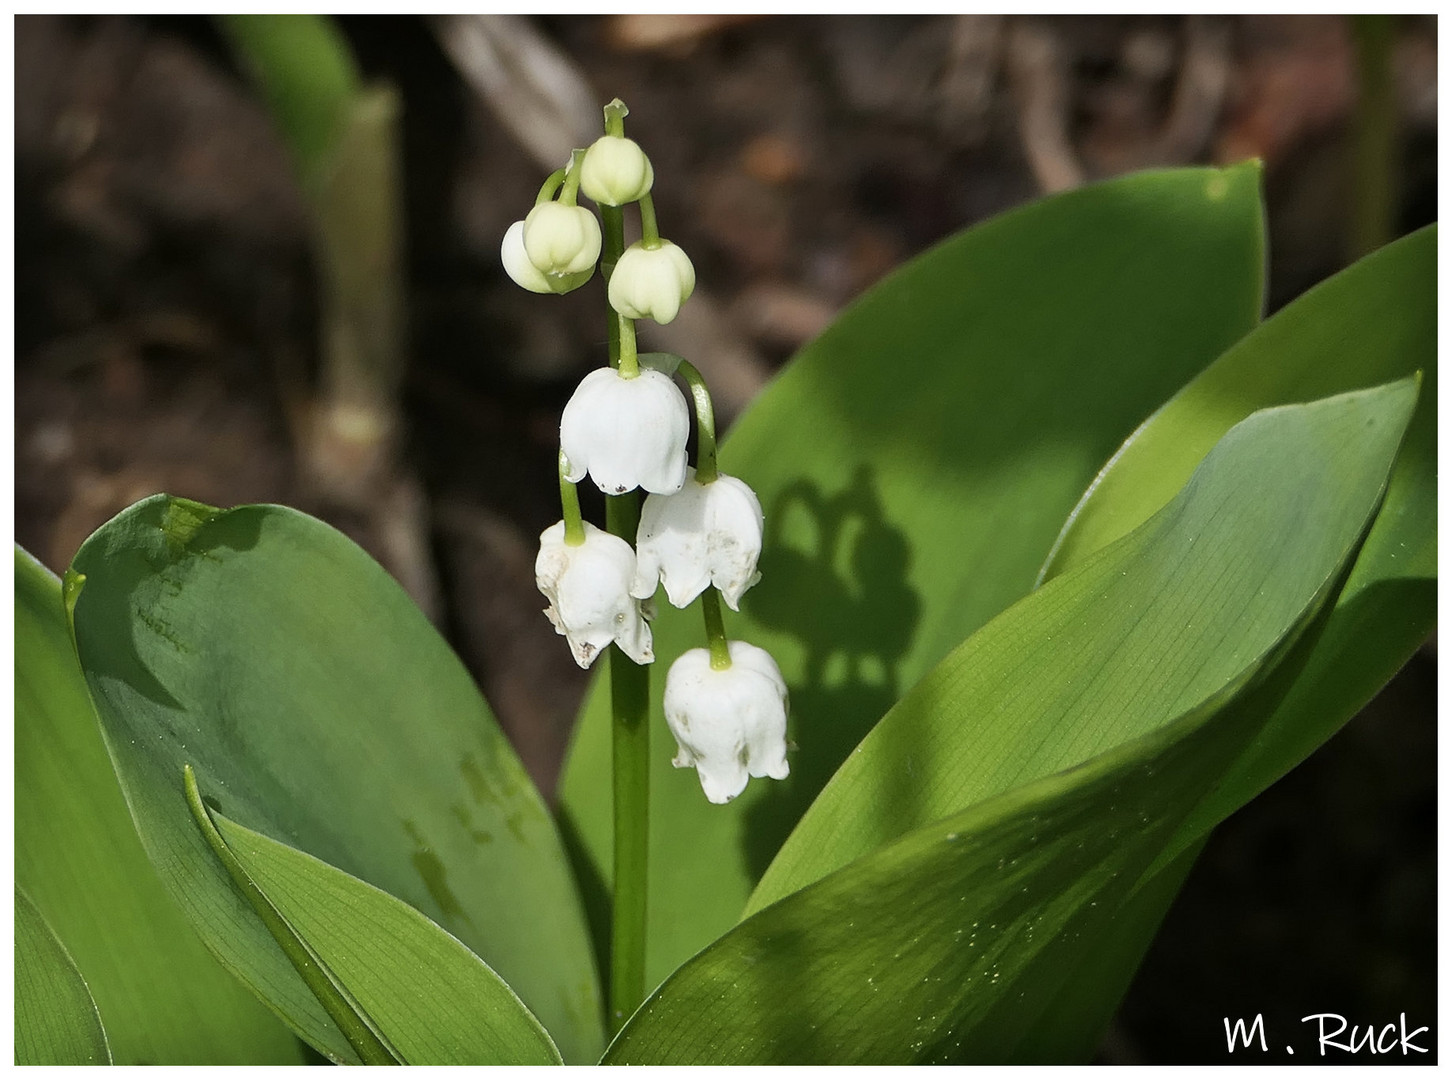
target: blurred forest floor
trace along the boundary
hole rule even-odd
[[[585,680],[543,617],[531,570],[539,531],[559,517],[554,471],[559,411],[582,373],[600,362],[604,332],[597,297],[532,298],[508,282],[497,262],[502,232],[531,205],[555,139],[599,125],[598,105],[618,94],[631,106],[630,132],[653,156],[662,231],[691,253],[701,285],[679,320],[646,342],[689,354],[711,381],[727,419],[846,303],[894,266],[954,231],[1046,192],[1147,166],[1263,159],[1268,207],[1271,311],[1349,262],[1356,61],[1349,21],[1333,16],[1007,18],[968,16],[601,16],[495,21],[487,39],[561,58],[589,104],[585,116],[562,84],[484,86],[475,18],[351,17],[341,23],[367,76],[391,80],[402,91],[410,345],[403,403],[407,432],[387,509],[340,505],[302,474],[295,449],[296,417],[317,364],[317,322],[305,210],[284,147],[214,24],[200,17],[16,17],[16,540],[59,572],[92,530],[136,499],[161,490],[219,505],[280,501],[314,512],[349,532],[405,582],[473,670],[533,775],[550,792]],[[1217,831],[1167,919],[1100,1055],[1107,1062],[1226,1061],[1222,1017],[1265,1015],[1268,1029],[1308,1039],[1302,1015],[1337,1011],[1356,1024],[1436,1023],[1436,654],[1429,644],[1362,715],[1322,751]],[[1436,218],[1436,18],[1410,16],[1394,24],[1395,233]]]

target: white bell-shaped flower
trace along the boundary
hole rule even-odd
[[[613,640],[638,665],[653,662],[652,636],[639,602],[628,593],[635,569],[635,555],[627,542],[584,521],[584,542],[578,545],[566,544],[563,520],[542,532],[536,564],[537,586],[551,603],[545,612],[558,633],[565,636],[579,666],[587,669]]]
[[[568,462],[567,480],[577,483],[587,472],[603,493],[620,494],[638,487],[652,493],[668,494],[680,491],[685,479],[689,415],[684,396],[667,374],[643,367],[635,377],[625,378],[612,368],[599,368],[586,375],[565,407],[560,422],[560,446]]]
[[[739,610],[739,602],[745,591],[761,579],[756,566],[762,547],[764,517],[758,498],[748,485],[736,478],[719,473],[714,481],[704,485],[696,479],[695,470],[688,467],[682,490],[670,495],[650,495],[644,500],[637,537],[637,572],[633,592],[637,597],[649,598],[661,582],[671,603],[680,609],[688,605],[709,586],[714,584],[732,610]]]
[[[786,758],[787,688],[776,663],[766,651],[745,642],[731,641],[728,646],[732,665],[721,671],[711,667],[709,650],[702,648],[689,650],[673,663],[667,675],[664,694],[664,713],[679,750],[672,763],[678,768],[695,767],[706,797],[713,803],[727,803],[745,789],[749,776],[783,779],[790,773]]]
[[[647,156],[635,141],[621,136],[605,135],[595,141],[585,153],[580,172],[580,189],[599,205],[619,206],[639,200],[650,192],[653,182],[653,168]]]
[[[695,274],[691,261],[679,246],[667,240],[661,240],[658,247],[646,247],[642,241],[637,241],[623,252],[611,276],[607,292],[610,304],[619,314],[631,319],[649,318],[660,324],[670,323],[694,290]]]
[[[528,260],[544,275],[574,275],[590,270],[599,259],[602,243],[600,226],[593,213],[584,207],[556,202],[545,202],[535,206],[524,219],[522,237]]]
[[[524,220],[512,224],[505,234],[501,247],[501,260],[507,273],[515,283],[528,290],[538,293],[566,293],[585,284],[593,275],[596,264],[592,263],[587,269],[576,274],[546,274],[539,270],[529,258],[524,245]]]

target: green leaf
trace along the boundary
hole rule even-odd
[[[20,1065],[87,1065],[110,1064],[112,1059],[99,1014],[83,977],[65,948],[23,891],[15,888],[15,940],[14,969],[15,1013],[15,1064]]]
[[[350,998],[263,891],[248,874],[217,828],[198,788],[194,770],[188,765],[183,767],[183,785],[188,807],[201,834],[235,885],[304,983],[353,1050],[362,1065],[397,1065],[402,1061],[397,1051],[387,1045],[361,1008]]]
[[[192,765],[199,784],[233,821],[320,859],[411,905],[469,947],[507,981],[551,1033],[568,1061],[589,1060],[603,1042],[597,981],[579,903],[551,818],[461,663],[394,581],[356,545],[321,522],[282,507],[255,506],[223,511],[160,495],[132,506],[86,541],[72,567],[86,579],[72,611],[77,651],[144,846],[165,883],[218,957],[313,1045],[339,1061],[355,1060],[351,1048],[313,997],[200,835],[183,796],[183,765]]]
[[[1140,428],[1106,466],[1070,518],[1044,573],[1047,577],[1079,562],[1131,529],[1165,503],[1202,455],[1230,426],[1255,409],[1337,393],[1422,371],[1425,386],[1389,486],[1386,503],[1360,554],[1323,638],[1304,675],[1255,744],[1248,747],[1222,786],[1195,817],[1198,822],[1221,817],[1277,780],[1350,719],[1410,657],[1434,626],[1436,562],[1436,229],[1433,225],[1382,249],[1304,295],[1242,341],[1182,390]]]
[[[781,850],[752,896],[747,912],[755,911],[902,834],[1020,784],[1065,769],[1156,728],[1240,679],[1250,659],[1268,655],[1330,582],[1361,536],[1391,466],[1416,395],[1415,379],[1384,389],[1257,413],[1229,431],[1172,502],[1145,525],[1059,581],[1046,586],[963,644],[890,710],[828,784]]]
[[[559,1064],[562,1060],[546,1032],[503,981],[460,942],[403,902],[306,854],[239,825],[212,810],[217,830],[242,869],[404,1063],[423,1065]]]
[[[161,884],[138,839],[107,754],[70,637],[59,579],[17,546],[15,560],[15,879],[64,940],[84,974],[110,1035],[112,1053],[118,1064],[302,1063],[302,1048],[297,1039],[211,956]]]
[[[363,88],[352,52],[333,19],[323,14],[251,14],[220,15],[218,23],[259,85],[310,194],[325,184],[350,115]]]
[[[1434,426],[1436,404],[1431,373],[1435,368],[1436,225],[1396,242],[1314,288],[1226,352],[1139,427],[1103,469],[1067,521],[1041,576],[1047,579],[1133,529],[1173,497],[1200,459],[1229,428],[1257,409],[1332,395],[1424,370],[1429,378],[1398,473],[1419,468],[1431,447],[1417,436]],[[1425,535],[1417,549],[1407,553],[1417,570],[1434,564]]]
[[[1082,965],[1098,941],[1122,931],[1114,919],[1139,876],[1185,812],[1186,796],[1201,790],[1207,765],[1223,762],[1225,750],[1246,733],[1245,715],[1215,699],[1176,722],[1079,767],[1026,785],[915,831],[744,921],[672,975],[632,1019],[606,1053],[607,1064],[916,1064],[1072,1061],[1086,1053],[1083,1045],[1065,1053],[1065,1040],[1084,1033],[1083,1025],[1053,1009],[1064,972]]]
[[[1435,623],[1436,479],[1436,350],[1435,227],[1391,245],[1319,286],[1254,331],[1148,420],[1110,461],[1068,521],[1045,575],[1077,565],[1157,509],[1193,463],[1192,457],[1249,409],[1345,389],[1420,369],[1425,384],[1380,512],[1300,677],[1270,718],[1160,856],[1159,865],[1197,849],[1205,831],[1293,767],[1359,711],[1423,641]],[[1088,1014],[1106,1001],[1106,983],[1127,987],[1144,949],[1105,940],[1067,983],[1057,1007],[1062,1015]],[[1120,922],[1150,928],[1164,916],[1184,871],[1158,872],[1132,900],[1137,908],[1120,913]]]
[[[1044,553],[1096,468],[1146,414],[1255,324],[1260,302],[1262,253],[1257,168],[1147,173],[1056,196],[971,229],[915,260],[867,294],[788,366],[740,420],[722,451],[721,466],[759,492],[768,522],[761,581],[745,598],[743,616],[728,616],[728,633],[768,649],[779,662],[792,694],[793,775],[785,783],[756,781],[729,807],[707,805],[693,773],[669,768],[674,749],[654,692],[649,977],[653,983],[736,921],[752,886],[790,829],[843,759],[898,697],[965,637],[1029,590]],[[581,877],[608,886],[611,863],[608,694],[599,680],[587,704],[561,783],[564,818],[586,855]],[[662,606],[654,631],[659,668],[704,640],[699,612]]]
[[[1063,984],[1107,936],[1129,949],[1139,928],[1119,918],[1142,886],[1165,900],[1164,878],[1145,876],[1182,824],[1286,693],[1327,621],[1315,616],[1331,599],[1377,507],[1417,396],[1415,378],[1378,389],[1257,413],[1227,434],[1175,499],[1144,526],[1023,600],[969,639],[885,717],[804,818],[752,898],[753,915],[673,975],[633,1018],[606,1054],[611,1063],[933,1062],[1059,1060],[1092,1047],[1097,1031],[1057,1008]]]

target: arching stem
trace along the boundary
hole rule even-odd
[[[696,480],[702,484],[709,484],[717,478],[717,447],[713,404],[704,380],[699,371],[687,361],[680,359],[677,370],[690,389],[696,412],[698,433],[698,450],[696,470]]]

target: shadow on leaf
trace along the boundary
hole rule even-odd
[[[805,651],[802,677],[790,683],[790,738],[811,753],[792,754],[792,775],[747,810],[746,858],[752,877],[758,879],[792,827],[845,758],[900,695],[898,664],[910,647],[922,609],[921,598],[908,582],[911,551],[906,535],[886,520],[872,466],[860,464],[848,486],[829,496],[805,478],[781,490],[768,511],[760,568],[774,588],[749,592],[743,601],[747,613],[762,626],[798,639]]]

